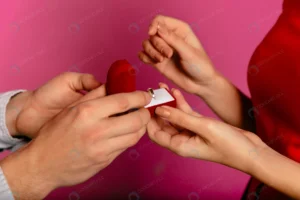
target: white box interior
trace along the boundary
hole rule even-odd
[[[151,102],[146,106],[144,107],[146,108],[162,104],[169,102],[174,101],[174,99],[170,93],[165,89],[164,88],[160,88],[160,89],[153,90],[155,97],[156,98],[152,98]]]

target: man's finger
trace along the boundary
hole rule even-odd
[[[100,118],[109,117],[118,114],[123,113],[129,110],[137,108],[141,108],[147,105],[151,102],[152,97],[148,92],[138,91],[134,91],[136,92],[128,93],[121,93],[108,96],[102,98],[89,101],[83,103],[88,105],[82,105],[91,108],[91,115],[96,116],[98,120],[99,117]]]
[[[75,103],[71,105],[71,107],[77,104],[87,101],[99,98],[106,96],[106,91],[105,84],[104,84],[99,87],[89,92],[82,97]]]
[[[72,89],[75,91],[83,90],[90,91],[100,86],[101,84],[101,83],[97,81],[95,77],[91,74],[84,74],[72,72],[70,72],[65,74],[62,76],[66,76],[66,78],[68,81]]]
[[[113,151],[117,151],[126,149],[135,145],[143,136],[146,132],[146,127],[144,126],[135,132],[124,135],[122,135],[118,137],[112,138],[107,141],[109,148],[113,149]]]
[[[110,135],[107,137],[110,138],[119,137],[119,136],[134,132],[136,132],[141,129],[141,128],[146,126],[149,121],[151,117],[151,116],[148,110],[144,108],[143,108],[136,111],[121,116],[109,118],[106,120],[102,122],[104,123],[111,124],[111,128]]]

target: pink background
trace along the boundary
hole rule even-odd
[[[249,59],[255,48],[275,21],[281,9],[282,0],[254,0],[250,1],[230,0],[171,0],[153,0],[149,1],[127,0],[26,0],[3,1],[0,6],[0,63],[1,69],[0,92],[22,88],[32,90],[58,74],[67,71],[77,71],[94,74],[100,80],[104,82],[108,68],[113,61],[120,59],[126,59],[134,65],[138,72],[138,89],[146,89],[150,87],[157,87],[158,81],[167,81],[150,67],[140,63],[137,57],[142,42],[147,36],[147,30],[149,23],[154,16],[159,13],[179,18],[191,24],[211,57],[216,67],[220,71],[244,92],[248,94],[246,79],[246,70]],[[72,187],[60,189],[49,195],[48,199],[118,199],[142,199],[160,199],[164,197],[170,199],[188,199],[192,200],[205,199],[240,199],[249,177],[241,172],[216,164],[192,159],[182,158],[150,142],[146,135],[135,147],[129,149],[104,170],[85,183]],[[197,111],[209,116],[213,116],[212,112],[200,100],[187,94],[187,98]]]

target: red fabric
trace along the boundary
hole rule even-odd
[[[285,0],[283,6],[283,12],[274,26],[257,48],[250,62],[248,73],[248,83],[250,90],[253,103],[257,129],[257,133],[262,139],[266,143],[274,149],[284,155],[300,163],[300,88],[299,90],[300,82],[300,0]],[[269,187],[265,187],[262,191],[259,199],[264,200],[289,199],[289,198]],[[260,182],[252,178],[248,191],[248,195],[255,191]]]

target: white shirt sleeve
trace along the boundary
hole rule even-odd
[[[9,132],[7,127],[6,124],[6,109],[7,105],[11,98],[13,96],[19,93],[25,91],[23,90],[15,90],[17,91],[12,91],[0,94],[0,148],[1,150],[6,149],[13,148],[11,149],[15,150],[23,145],[27,143],[22,139],[13,138]]]
[[[11,191],[11,189],[10,189],[6,179],[4,175],[1,166],[0,169],[0,199],[3,200],[14,200],[14,196]]]
[[[13,151],[17,150],[19,148],[27,143],[27,142],[21,139],[13,138],[9,132],[7,127],[6,124],[6,109],[7,105],[11,98],[13,96],[19,93],[25,91],[23,90],[15,90],[17,91],[12,91],[0,94],[0,149],[9,149],[9,148]],[[7,200],[14,200],[14,196],[8,184],[1,167],[0,168],[0,199]]]

